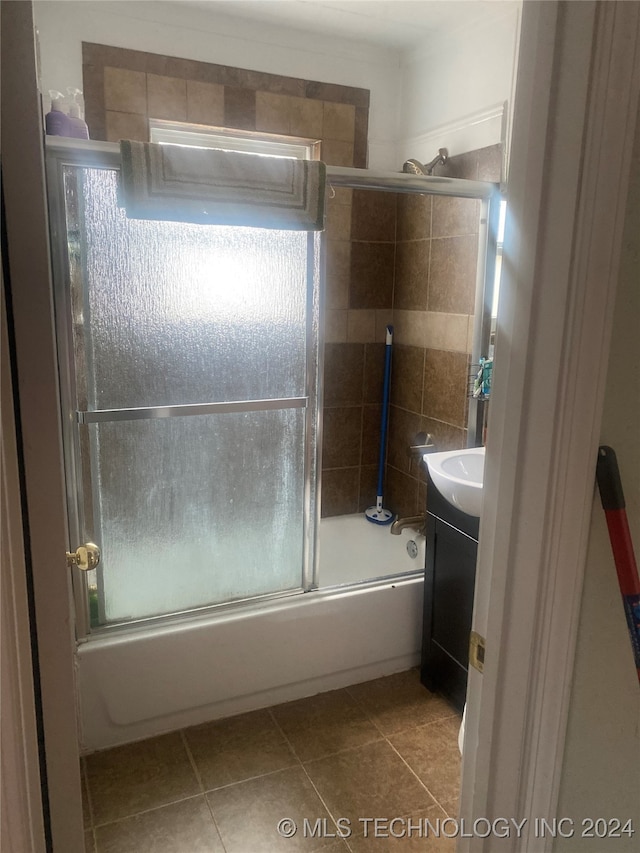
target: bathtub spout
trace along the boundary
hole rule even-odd
[[[426,525],[426,512],[416,516],[404,518],[399,518],[391,524],[390,533],[398,536],[405,527],[412,527],[417,529],[419,533],[424,533]]]

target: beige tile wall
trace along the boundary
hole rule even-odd
[[[467,397],[475,295],[479,213],[479,202],[474,200],[402,195],[398,197],[398,234],[393,311],[395,338],[386,476],[386,505],[403,516],[416,515],[426,506],[426,479],[423,464],[408,456],[407,449],[419,432],[431,433],[438,449],[455,449],[466,445]],[[451,158],[446,167],[437,169],[439,175],[477,180],[500,181],[501,147],[497,145]]]
[[[402,516],[419,514],[426,504],[426,478],[422,463],[412,460],[406,451],[419,432],[431,433],[439,449],[453,449],[466,445],[467,394],[475,296],[479,203],[473,200],[341,189],[328,201],[326,294],[325,299],[325,382],[322,502],[324,516],[360,512],[375,502],[384,356],[385,326],[391,321],[395,328],[385,483],[385,506]],[[447,176],[498,181],[500,176],[500,146],[491,147],[450,159]]]
[[[322,471],[322,513],[326,516],[360,512],[375,503],[379,446],[384,355],[385,328],[392,318],[396,221],[396,194],[338,189],[328,202],[325,310],[324,414]]]
[[[86,112],[91,138],[117,141],[122,138],[149,140],[148,121],[153,118],[296,136],[322,141],[321,158],[331,165],[366,167],[369,96],[368,90],[311,81],[88,43],[83,43],[83,66]]]

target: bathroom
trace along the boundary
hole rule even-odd
[[[628,781],[637,771],[637,681],[620,621],[614,569],[610,577],[599,508],[593,503],[591,464],[601,417],[600,403],[617,272],[614,241],[624,217],[629,148],[638,93],[634,80],[633,32],[640,36],[635,4],[542,4],[525,6],[518,95],[509,185],[512,215],[506,242],[512,258],[526,254],[499,313],[510,340],[500,351],[488,442],[494,460],[479,571],[490,571],[492,590],[479,603],[479,629],[489,641],[484,677],[471,669],[475,697],[468,726],[476,749],[464,751],[464,774],[478,784],[463,787],[462,814],[485,814],[490,802],[506,815],[516,814],[519,802],[537,803],[544,814],[636,814],[638,801]],[[51,315],[38,114],[31,4],[3,4],[3,46],[13,119],[2,146],[9,233],[21,409],[18,436],[24,438],[30,541],[24,542],[34,578],[40,666],[35,683],[45,709],[36,732],[28,666],[20,666],[20,693],[2,691],[14,708],[22,701],[22,729],[7,717],[14,743],[24,747],[23,761],[16,762],[15,748],[3,752],[11,764],[28,769],[29,778],[11,777],[29,807],[24,824],[35,843],[18,844],[17,850],[44,850],[37,742],[45,735],[50,816],[43,821],[64,853],[81,849],[80,773],[75,772],[78,746],[66,574],[54,571],[68,542],[60,470],[57,380],[51,349]],[[185,41],[212,41],[203,16],[188,19],[163,3],[151,21],[134,5],[119,4],[121,15],[98,14],[92,26],[60,17],[50,23],[51,42],[61,46],[66,73],[50,86],[81,82],[68,70],[81,67],[80,40],[185,56]],[[430,92],[439,121],[447,122],[435,95],[450,103],[447,78],[437,76],[455,53],[449,40],[429,73],[421,76],[415,90]],[[17,504],[17,534],[2,569],[24,586],[24,558],[20,558],[20,489],[11,488],[10,522]],[[610,415],[603,438],[622,443],[629,421],[628,385]],[[627,324],[615,322],[615,346],[637,339],[629,304],[620,299],[617,313]],[[16,647],[29,655],[29,617],[14,597]],[[237,54],[218,57],[231,67],[252,67],[249,58],[238,53],[237,25],[218,21]],[[637,280],[637,227],[629,232],[624,279],[629,286]],[[355,86],[373,85],[334,61],[335,69],[313,74],[312,79],[347,80]],[[440,139],[387,159],[389,170],[413,155],[425,161],[437,151]],[[487,69],[499,52],[482,37],[476,54],[472,37],[463,47]],[[149,826],[158,809],[140,815],[157,850],[167,846],[166,825]],[[452,152],[486,147],[500,140],[500,133],[457,148],[447,140]],[[10,813],[24,814],[11,785],[7,790]],[[463,93],[479,82],[477,73],[455,83]],[[303,42],[306,55],[317,58],[318,36]],[[587,538],[590,546],[584,600],[580,606]],[[533,256],[543,259],[548,274],[534,277]],[[385,774],[368,772],[361,782],[363,791]],[[385,137],[377,133],[370,155],[379,157]],[[588,382],[594,394],[566,394]],[[561,758],[569,709],[569,751]],[[614,841],[616,849],[634,849],[635,840]],[[7,407],[3,405],[3,454],[11,434],[4,431]],[[474,128],[496,120],[489,109]],[[474,35],[485,36],[471,18],[465,19]],[[623,370],[638,359],[620,358],[616,365]],[[169,647],[165,651],[169,672],[176,659]],[[579,840],[561,844],[562,849],[581,849]],[[210,657],[198,654],[200,676]],[[287,75],[304,74],[304,68],[285,67]],[[260,25],[259,38],[270,41],[266,25]],[[601,199],[604,205],[578,203],[580,199]],[[569,287],[580,267],[580,288]],[[307,657],[312,643],[298,650],[298,657]],[[541,488],[550,510],[542,514]],[[637,522],[637,504],[632,504],[631,523]],[[522,849],[538,849],[531,837]],[[69,39],[76,24],[85,31]],[[191,24],[187,39],[179,24]],[[135,14],[123,23],[123,9]],[[540,322],[529,323],[532,308]]]
[[[322,514],[327,519],[359,514],[374,501],[384,329],[391,321],[395,329],[389,446],[386,473],[386,500],[402,517],[418,515],[425,503],[425,480],[419,464],[406,453],[417,432],[429,432],[439,449],[465,446],[467,388],[475,286],[478,209],[475,201],[338,190],[328,203],[325,343]],[[418,663],[420,613],[419,568],[401,582],[370,590],[367,606],[359,589],[341,597],[319,587],[334,609],[327,632],[327,616],[308,603],[304,617],[294,614],[311,652],[302,662],[296,648],[286,648],[292,630],[283,604],[278,669],[286,678],[273,681],[273,662],[254,652],[268,618],[259,612],[248,632],[242,620],[222,619],[227,635],[214,641],[233,649],[216,672],[216,698],[186,665],[198,626],[180,628],[174,635],[138,635],[135,654],[116,639],[98,646],[85,642],[79,655],[84,747],[88,751],[169,730],[406,670]],[[323,156],[331,166],[353,165],[397,172],[408,155],[428,159],[445,143],[453,156],[437,175],[498,182],[504,176],[504,150],[517,37],[517,4],[510,5],[483,25],[493,39],[494,68],[486,70],[486,40],[477,64],[488,72],[481,99],[465,87],[462,102],[444,107],[428,125],[424,119],[423,91],[416,81],[437,64],[443,74],[442,55],[451,56],[445,40],[430,52],[413,51],[403,66],[396,50],[359,45],[355,61],[352,45],[333,37],[317,42],[313,64],[301,56],[301,37],[277,27],[277,40],[288,41],[288,49],[271,50],[260,70],[248,76],[239,96],[225,97],[224,112],[207,123],[246,128],[274,132],[323,138]],[[60,88],[82,70],[88,120],[94,138],[117,139],[123,134],[133,138],[152,111],[118,108],[118,96],[134,97],[141,52],[156,54],[158,66],[146,71],[149,103],[154,95],[153,85],[163,83],[152,112],[158,119],[204,121],[202,116],[169,111],[176,79],[185,79],[176,56],[197,63],[212,58],[212,45],[188,47],[189,33],[174,30],[171,4],[132,13],[125,39],[121,19],[107,4],[92,4],[90,13],[71,4],[65,26],[55,3],[35,5],[43,60],[43,89]],[[217,17],[215,27],[225,34],[215,52],[216,64],[232,69],[256,68],[252,25]],[[331,81],[311,99],[271,92],[265,98],[263,73],[290,80]],[[352,625],[358,618],[377,625],[376,636],[363,635],[357,645]],[[126,81],[124,95],[105,89],[104,68],[115,69],[105,76]],[[231,25],[244,35],[245,60],[229,35]],[[449,37],[478,47],[468,27]],[[166,664],[178,660],[176,678],[167,692]],[[105,103],[90,95],[101,73]],[[430,289],[420,286],[431,249]],[[380,573],[365,566],[359,580],[373,581]],[[139,22],[155,14],[154,37]],[[194,5],[191,33],[206,11]],[[406,97],[405,116],[398,111],[398,90]],[[141,668],[148,673],[153,690],[139,682]],[[316,127],[318,102],[324,105],[321,128]],[[368,157],[364,100],[369,103]],[[276,37],[275,32],[263,27],[261,38]],[[164,716],[156,715],[161,703],[168,703]],[[454,278],[456,287],[447,288],[443,280]],[[88,43],[80,59],[79,41]],[[341,610],[349,598],[355,609]],[[246,95],[253,85],[253,106]]]

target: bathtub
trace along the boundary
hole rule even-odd
[[[419,662],[422,616],[423,576],[406,574],[424,566],[424,540],[409,529],[394,537],[387,528],[370,524],[360,515],[322,520],[319,541],[319,590],[237,607],[150,627],[133,627],[92,638],[80,644],[77,653],[77,681],[82,751],[86,753],[185,727],[338,688],[410,668]],[[405,546],[413,539],[421,550],[416,558],[409,557]]]
[[[325,518],[321,521],[319,539],[319,553],[318,584],[320,588],[337,585],[351,584],[395,574],[408,573],[424,569],[425,561],[425,538],[412,529],[406,528],[398,535],[390,535],[390,525],[377,525],[366,520],[364,514]],[[411,541],[415,545],[415,549],[411,546],[407,547]]]

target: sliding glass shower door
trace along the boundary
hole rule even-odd
[[[88,579],[92,627],[177,613],[218,604],[308,588],[312,577],[316,424],[318,237],[308,233],[127,219],[118,202],[117,169],[59,161],[57,165],[58,201],[52,212],[60,253],[57,276],[63,395],[67,399],[66,450],[72,535],[98,543],[102,557],[95,576]]]

